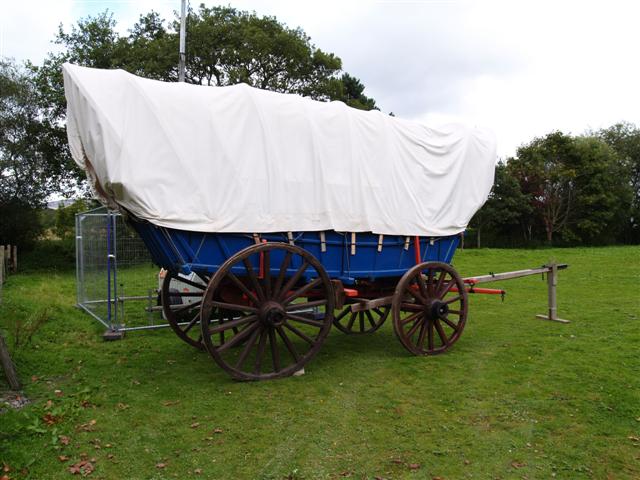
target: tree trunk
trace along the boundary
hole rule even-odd
[[[21,386],[13,363],[9,354],[8,348],[4,339],[0,333],[0,363],[4,371],[9,384],[10,388],[15,391],[20,390]]]
[[[478,227],[477,232],[477,247],[478,249],[481,248],[481,229],[482,228]]]

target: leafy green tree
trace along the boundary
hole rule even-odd
[[[626,173],[631,191],[631,198],[628,215],[622,222],[624,227],[621,236],[621,240],[631,243],[640,243],[640,129],[631,123],[622,122],[597,132],[596,135],[604,141],[616,151],[620,164],[620,169],[627,172]]]
[[[41,226],[37,209],[42,207],[50,194],[59,191],[68,191],[73,185],[65,160],[57,155],[62,148],[66,148],[66,134],[47,118],[39,107],[39,95],[30,71],[9,60],[0,60],[0,244],[14,244],[24,247],[30,245],[41,232]]]
[[[574,186],[573,181],[576,175],[575,167],[578,162],[575,141],[572,137],[560,132],[553,132],[544,137],[536,138],[528,144],[518,148],[516,157],[509,160],[509,170],[519,182],[521,190],[530,200],[535,216],[526,224],[526,229],[533,230],[537,219],[543,227],[547,243],[552,244],[554,234],[565,229],[573,211],[575,200]]]
[[[491,244],[503,244],[507,242],[512,242],[519,237],[518,232],[532,212],[531,200],[521,190],[518,181],[510,172],[508,165],[502,161],[496,165],[495,171],[494,184],[488,199],[484,206],[477,212],[470,223],[471,228],[476,232],[476,245],[479,249],[482,245],[482,233],[486,231]],[[529,240],[525,231],[525,241]]]
[[[329,97],[333,100],[339,100],[352,107],[363,110],[378,110],[375,100],[364,95],[365,87],[360,80],[345,72],[340,78],[332,79],[329,85]],[[394,116],[392,112],[390,116]]]

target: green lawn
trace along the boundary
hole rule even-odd
[[[0,415],[0,464],[6,463],[8,478],[70,478],[69,467],[86,457],[95,468],[90,478],[120,479],[169,478],[261,478],[265,479],[366,478],[483,478],[640,479],[640,247],[538,250],[469,250],[458,252],[454,265],[464,275],[537,267],[551,258],[572,265],[559,275],[559,314],[573,322],[567,325],[536,320],[533,315],[546,311],[546,284],[538,276],[501,283],[509,291],[503,304],[498,296],[472,296],[466,331],[450,352],[434,358],[410,357],[395,338],[390,323],[368,337],[348,337],[334,329],[320,352],[301,377],[261,383],[235,383],[207,357],[179,341],[170,331],[130,333],[124,341],[104,343],[99,324],[75,308],[75,276],[73,272],[35,272],[11,276],[3,291],[0,322],[10,333],[15,322],[48,319],[30,342],[14,351],[16,362],[32,405]]]

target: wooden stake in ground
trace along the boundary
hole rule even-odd
[[[11,389],[16,391],[20,390],[21,386],[13,363],[9,354],[8,348],[3,336],[0,333],[0,363],[3,369],[9,385]]]

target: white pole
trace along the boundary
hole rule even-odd
[[[178,81],[183,83],[185,80],[185,63],[186,55],[185,51],[186,29],[186,0],[181,0],[181,19],[180,26],[179,49],[179,61],[178,72],[179,76]]]

